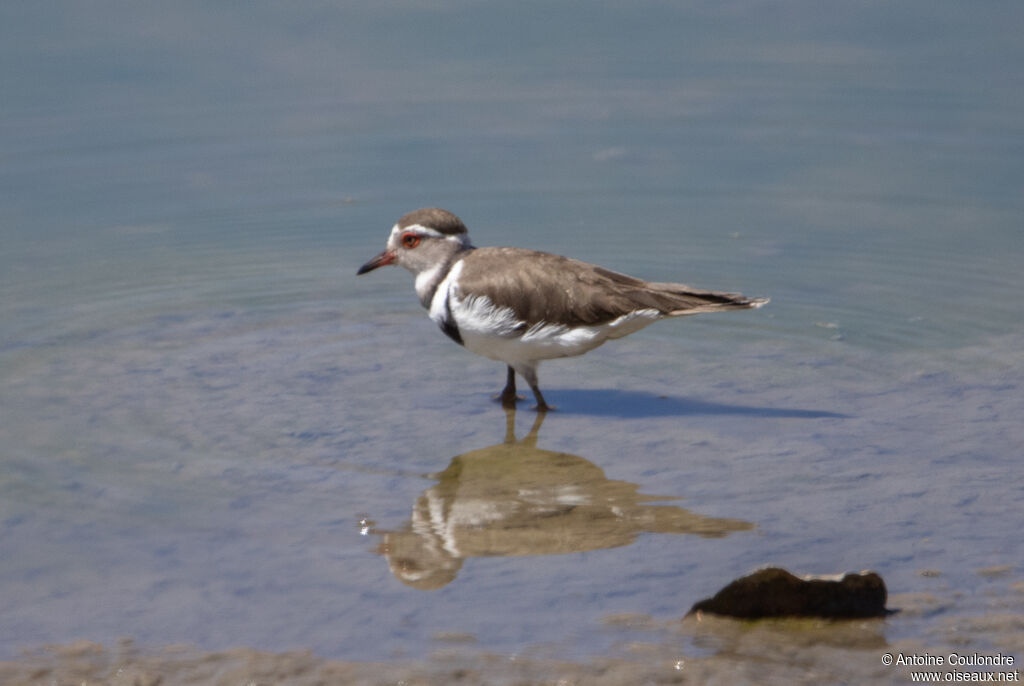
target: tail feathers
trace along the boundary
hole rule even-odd
[[[642,300],[650,300],[652,305],[668,316],[683,316],[707,312],[759,308],[768,303],[769,298],[750,298],[740,294],[693,289],[685,285],[672,283],[648,283],[646,291],[647,297]]]

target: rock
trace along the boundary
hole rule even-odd
[[[885,608],[887,593],[883,579],[875,572],[849,573],[841,577],[797,577],[783,568],[768,567],[731,582],[711,598],[700,601],[691,608],[690,613],[704,612],[746,619],[777,617],[814,617],[836,619],[860,618],[885,616],[889,612]]]

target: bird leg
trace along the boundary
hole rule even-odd
[[[534,395],[537,402],[534,408],[539,412],[545,412],[556,409],[555,407],[547,404],[540,390],[538,383],[535,363],[529,367],[521,366],[518,371],[528,383]]]
[[[537,402],[535,409],[540,413],[546,413],[547,411],[556,409],[555,407],[547,404],[539,388],[535,383],[531,383],[530,385]]]
[[[518,400],[525,399],[525,397],[516,394],[515,371],[511,366],[507,366],[507,379],[506,386],[500,394],[493,398],[500,399],[503,407],[514,409]]]

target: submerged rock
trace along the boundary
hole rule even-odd
[[[704,612],[746,619],[777,617],[813,617],[837,619],[880,617],[889,613],[886,609],[887,591],[883,579],[875,572],[848,573],[841,577],[799,577],[781,568],[771,567],[762,569],[731,582],[712,597],[698,602],[691,608],[690,613]]]

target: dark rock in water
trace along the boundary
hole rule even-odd
[[[813,617],[837,619],[876,617],[884,616],[889,613],[885,608],[887,590],[881,577],[876,572],[849,573],[841,578],[817,577],[797,577],[783,568],[765,568],[733,581],[712,597],[696,603],[689,613],[704,612],[746,619],[777,617]]]

